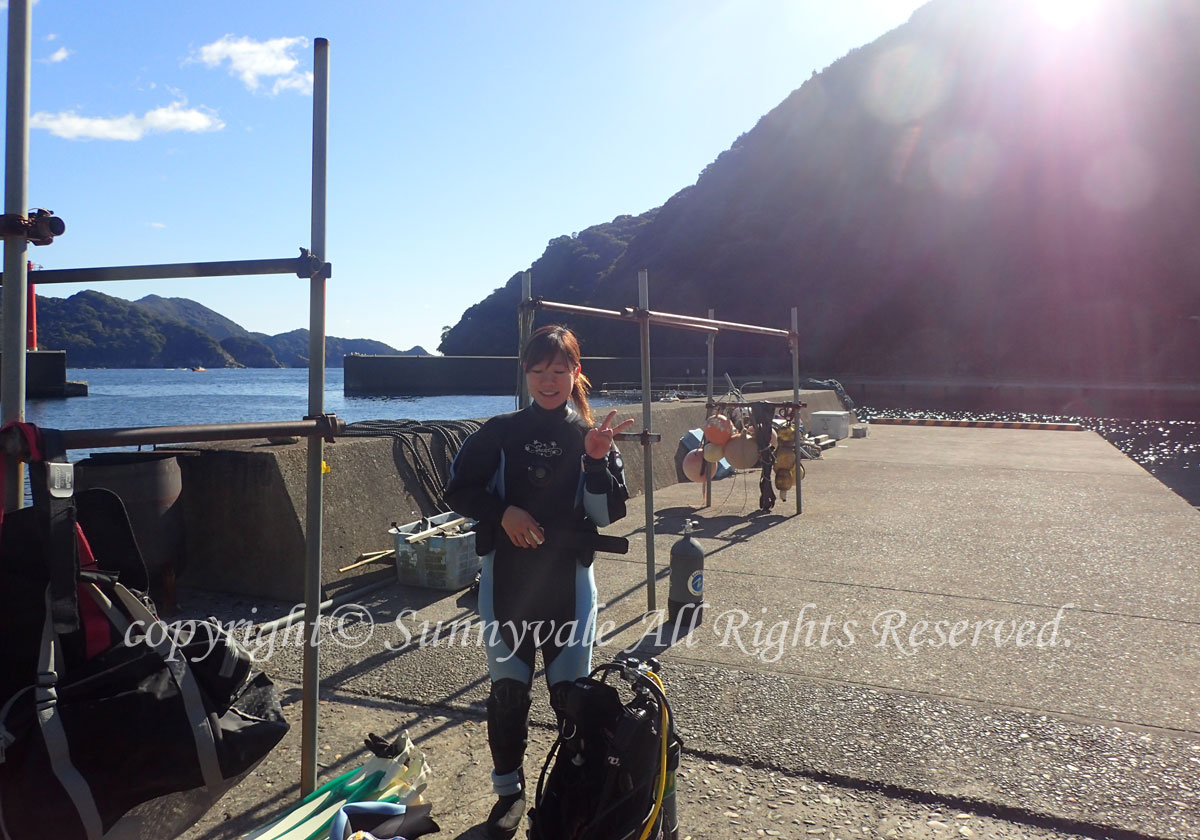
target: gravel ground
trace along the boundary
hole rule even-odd
[[[790,839],[851,840],[858,838],[899,838],[922,840],[1066,840],[1082,836],[952,808],[838,786],[806,777],[685,755],[677,779],[680,840],[758,840],[765,837]],[[434,837],[458,840],[483,840],[481,824],[493,800],[487,779],[490,766],[485,727],[479,717],[432,711],[343,692],[330,692],[321,706],[320,764],[322,781],[359,765],[367,758],[360,741],[370,731],[393,736],[405,728],[424,751],[432,774],[426,797],[442,830]],[[292,701],[284,710],[294,726],[286,738],[241,785],[230,792],[180,840],[234,840],[274,819],[298,799],[300,704]],[[533,757],[547,754],[554,734],[545,727],[533,727],[527,767],[533,770]]]

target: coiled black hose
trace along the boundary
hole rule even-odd
[[[413,479],[408,483],[425,516],[450,511],[443,498],[452,463],[466,438],[483,426],[479,420],[448,420],[426,421],[398,419],[394,420],[376,419],[348,424],[341,436],[350,437],[393,437],[394,443],[393,452],[399,474]]]

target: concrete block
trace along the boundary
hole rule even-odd
[[[827,435],[836,440],[840,440],[850,436],[851,414],[845,411],[816,411],[812,413],[812,418],[809,430],[813,436]]]

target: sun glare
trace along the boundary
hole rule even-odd
[[[1058,29],[1065,31],[1073,29],[1080,24],[1093,16],[1101,4],[1101,0],[1037,0],[1036,7],[1039,15],[1045,22]]]

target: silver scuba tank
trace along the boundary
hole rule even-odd
[[[668,604],[668,619],[674,623],[678,617],[682,623],[675,626],[688,625],[695,628],[701,620],[702,604],[704,599],[703,586],[704,552],[699,543],[691,536],[695,522],[688,518],[684,524],[684,534],[670,549],[670,584]]]

